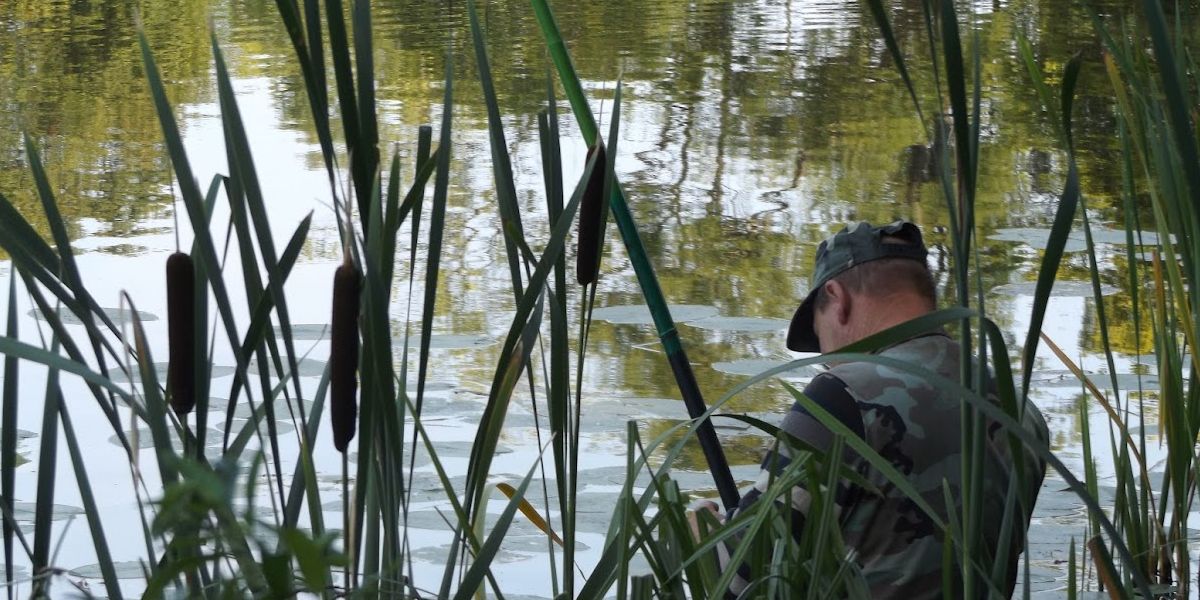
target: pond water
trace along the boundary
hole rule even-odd
[[[816,243],[848,221],[912,218],[924,226],[943,295],[949,292],[946,209],[938,187],[918,162],[925,152],[923,132],[869,16],[858,2],[829,0],[614,0],[555,4],[557,17],[604,128],[617,78],[625,82],[618,170],[706,397],[712,401],[751,374],[793,357],[783,345],[786,321],[805,290]],[[0,13],[0,190],[40,227],[43,221],[19,141],[22,130],[38,139],[89,287],[103,305],[117,307],[126,289],[142,311],[161,318],[146,323],[155,357],[166,359],[163,264],[176,245],[171,175],[136,47],[133,9],[119,0],[6,0]],[[375,36],[382,139],[411,172],[418,126],[440,120],[445,36],[454,32],[456,87],[452,183],[435,334],[436,382],[427,409],[431,431],[460,476],[513,307],[492,185],[485,113],[461,8],[420,0],[377,2]],[[327,358],[328,283],[341,254],[327,183],[297,66],[271,0],[142,1],[142,20],[165,77],[201,184],[226,168],[208,36],[210,19],[229,62],[279,244],[311,210],[313,229],[288,286],[292,315],[309,358],[301,375],[312,390]],[[1013,340],[1024,339],[1041,248],[1063,181],[1065,165],[1015,51],[1015,33],[1027,31],[1048,70],[1081,49],[1086,56],[1075,128],[1091,222],[1120,230],[1123,216],[1106,82],[1088,17],[1075,3],[1025,0],[971,4],[982,45],[984,106],[977,213],[989,311]],[[611,506],[624,465],[624,420],[637,418],[646,437],[662,433],[686,415],[645,312],[615,308],[595,315],[584,378],[584,436],[589,506]],[[536,117],[545,97],[547,60],[527,3],[520,0],[484,2],[489,48],[530,240],[547,238]],[[87,396],[70,380],[66,400],[79,415],[88,464],[110,531],[140,530],[128,464]],[[1071,245],[1044,332],[1092,372],[1104,363],[1083,253]],[[1081,418],[1079,388],[1050,353],[1041,352],[1035,399],[1051,424],[1053,448],[1075,469],[1082,465],[1081,419],[1106,432],[1106,417],[1096,409]],[[1033,583],[1038,591],[1062,588],[1067,540],[1083,531],[1082,509],[1050,476],[1036,517]],[[1150,338],[1130,323],[1127,265],[1118,238],[1102,238],[1102,278],[1118,372],[1133,374]],[[546,548],[531,526],[520,524],[497,572],[507,591],[544,596]],[[528,399],[514,408],[494,471],[523,475],[538,455]],[[596,305],[613,308],[639,303],[639,287],[611,228]],[[83,522],[67,525],[78,500],[65,456],[60,465],[63,543],[56,562],[67,569],[95,562]],[[432,492],[417,505],[419,573],[433,573],[446,544]],[[737,477],[751,477],[765,441],[745,429],[721,428]],[[770,383],[731,399],[730,410],[779,416],[790,404],[780,385]],[[892,2],[894,23],[909,56],[926,57],[918,2]],[[340,459],[330,449],[316,456],[329,522],[340,523]],[[597,558],[609,513],[581,514],[582,565]],[[578,178],[586,148],[561,104],[567,182]],[[25,384],[19,427],[39,432],[41,388]],[[698,449],[686,453],[680,478],[691,489],[711,489]],[[117,536],[113,549],[117,561],[135,561],[145,550],[139,535]],[[22,502],[34,500],[36,462],[17,469]],[[392,314],[403,327],[408,289],[399,281]],[[22,319],[22,337],[36,341],[35,318]],[[218,348],[215,365],[232,365],[229,351]],[[21,443],[26,455],[36,456],[36,438]],[[0,264],[0,289],[7,288],[7,260]],[[22,381],[36,381],[40,370],[29,367]],[[213,389],[229,386],[226,368]],[[918,65],[918,85],[931,86]]]

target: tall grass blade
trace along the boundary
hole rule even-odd
[[[0,502],[6,514],[12,514],[14,506],[18,431],[17,427],[18,409],[19,359],[12,355],[6,355],[4,361],[4,379],[0,413]],[[9,600],[14,598],[15,590],[12,585],[15,572],[13,561],[13,545],[14,527],[8,519],[4,519],[2,524],[4,541],[5,577]],[[17,316],[16,273],[11,271],[7,306],[6,339],[15,340],[20,339]]]
[[[34,574],[40,576],[34,583],[34,596],[48,595],[50,583],[52,579],[49,575],[52,528],[52,514],[55,495],[55,487],[58,441],[58,407],[62,399],[58,384],[59,380],[59,371],[51,367],[47,374],[46,391],[44,399],[39,455],[35,512],[32,566]],[[57,355],[59,347],[57,337],[53,337],[49,353]]]
[[[160,124],[185,207],[195,235],[193,257],[196,262],[197,272],[205,275],[215,297],[219,314],[230,344],[236,346],[239,338],[229,296],[223,278],[217,275],[221,269],[212,236],[208,226],[209,220],[204,201],[192,172],[177,124],[155,61],[144,32],[139,32],[139,44],[148,82]],[[246,379],[246,359],[238,355],[235,378]],[[197,381],[207,381],[210,372],[207,368],[197,372]],[[206,286],[197,286],[198,295],[208,296],[200,293]],[[198,316],[202,313],[201,304],[197,306]]]
[[[1038,275],[1030,318],[1030,325],[1026,337],[1022,358],[1021,398],[1027,398],[1032,377],[1039,338],[1045,316],[1045,312],[1053,285],[1063,256],[1066,242],[1071,230],[1076,210],[1080,200],[1080,187],[1079,174],[1071,148],[1065,187],[1060,199]],[[1062,90],[1062,131],[1066,140],[1071,140],[1071,112],[1072,102],[1065,98],[1074,96],[1075,76],[1064,76]],[[1077,72],[1079,56],[1071,61],[1077,66],[1067,68],[1068,72]]]
[[[478,72],[488,117],[488,129],[494,181],[514,299],[519,300],[523,292],[519,253],[516,240],[523,240],[524,236],[516,194],[512,167],[489,63],[485,41],[479,22],[474,0],[467,0],[466,4],[470,25]]]
[[[620,185],[614,185],[610,204],[660,339],[688,412],[692,419],[706,413],[706,406],[676,329],[663,293],[653,269]],[[594,117],[588,107],[579,78],[576,74],[547,0],[531,0],[541,30],[586,144],[590,146],[597,142],[597,130]],[[727,509],[737,506],[740,497],[722,449],[710,422],[702,421],[697,425],[698,437],[723,502]]]
[[[89,527],[90,536],[95,549],[97,561],[108,597],[118,600],[122,599],[122,594],[98,508],[83,459],[83,453],[80,446],[65,403],[58,402],[58,410],[62,427],[76,479],[77,485]],[[55,391],[61,398],[61,390]]]
[[[865,0],[868,6],[879,30],[883,36],[885,44],[899,73],[913,103],[917,116],[922,128],[926,128],[926,123],[916,91],[914,84],[909,74],[903,54],[898,45],[894,31],[882,0]]]

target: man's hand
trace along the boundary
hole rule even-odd
[[[718,505],[714,502],[710,500],[698,500],[692,504],[691,508],[687,513],[687,515],[693,539],[698,542],[702,540],[699,524],[700,515],[698,513],[705,510],[709,511],[719,522],[723,519]]]

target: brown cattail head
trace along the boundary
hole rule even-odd
[[[588,150],[588,161],[596,154],[595,165],[588,180],[582,197],[580,206],[576,269],[578,284],[585,285],[594,283],[598,276],[603,229],[603,211],[605,207],[604,184],[606,169],[606,156],[603,144],[599,141]]]
[[[329,367],[330,371],[330,410],[334,445],[339,452],[344,452],[355,434],[357,417],[357,384],[356,373],[359,355],[359,341],[358,322],[360,303],[360,276],[352,264],[347,262],[337,268],[334,276]]]
[[[177,251],[169,257],[166,265],[169,356],[167,379],[167,391],[171,407],[179,417],[187,414],[195,407],[195,340],[194,336],[195,296],[194,266],[191,257],[187,254]]]

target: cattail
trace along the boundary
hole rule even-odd
[[[601,243],[603,231],[602,220],[605,199],[603,198],[606,163],[605,149],[601,142],[597,142],[588,151],[588,161],[596,154],[595,164],[586,185],[580,206],[576,270],[578,283],[582,285],[595,283],[599,271]]]
[[[169,257],[166,264],[169,353],[167,380],[167,391],[171,406],[177,415],[182,416],[191,412],[195,405],[195,342],[193,334],[195,313],[194,270],[192,259],[188,254],[177,251]]]
[[[337,268],[334,276],[329,364],[330,374],[330,392],[331,422],[335,448],[340,452],[344,452],[355,434],[357,415],[357,389],[356,370],[358,366],[359,348],[358,321],[360,301],[360,288],[359,275],[353,265],[347,262]]]

